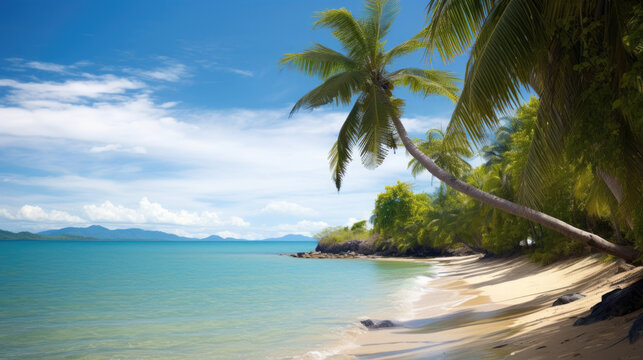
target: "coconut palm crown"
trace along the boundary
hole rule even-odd
[[[454,84],[457,80],[451,72],[408,68],[390,71],[386,68],[394,60],[424,47],[423,32],[386,51],[384,38],[389,31],[398,11],[397,1],[371,0],[366,2],[365,17],[357,19],[345,8],[320,11],[314,27],[326,27],[332,29],[332,34],[342,45],[344,54],[317,43],[302,53],[288,53],[280,60],[281,64],[319,78],[324,82],[298,100],[292,109],[291,116],[300,109],[313,109],[327,104],[348,105],[355,99],[352,107],[329,154],[332,177],[339,191],[348,166],[352,158],[353,148],[357,147],[363,164],[370,169],[382,163],[390,149],[396,149],[397,137],[393,120],[400,118],[404,101],[393,96],[394,86],[406,86],[411,92],[426,96],[434,94],[446,96],[457,102],[458,87]]]

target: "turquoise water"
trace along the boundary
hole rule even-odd
[[[320,358],[349,341],[359,319],[403,311],[415,278],[427,273],[428,265],[401,262],[343,259],[300,259],[277,255],[281,253],[313,250],[315,243],[297,242],[62,242],[0,241],[0,359],[56,358],[75,359],[263,359]]]

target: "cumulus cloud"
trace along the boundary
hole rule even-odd
[[[23,65],[26,67],[44,71],[59,72],[59,73],[67,71],[68,66],[53,63],[30,61]]]
[[[39,206],[29,205],[23,205],[15,214],[6,209],[0,209],[0,216],[12,220],[17,220],[35,222],[45,222],[68,223],[82,223],[86,221],[77,216],[72,215],[64,211],[54,210],[46,211]]]
[[[280,224],[275,228],[283,233],[290,233],[299,234],[303,235],[310,236],[315,233],[318,232],[324,228],[329,226],[329,224],[323,221],[302,220],[294,224]]]
[[[222,218],[218,213],[210,211],[194,212],[185,210],[173,211],[167,209],[158,203],[151,202],[145,197],[140,200],[138,208],[134,209],[119,205],[114,205],[111,201],[106,201],[99,205],[91,204],[83,207],[87,216],[91,221],[98,222],[125,223],[140,223],[173,224],[187,226],[221,226],[226,225],[238,227],[247,227],[251,224],[237,216]]]
[[[302,206],[296,203],[285,201],[272,201],[267,204],[261,211],[263,213],[278,213],[304,217],[317,215],[317,212],[313,209]]]
[[[29,107],[42,107],[49,108],[64,104],[80,102],[89,99],[96,99],[110,95],[122,94],[129,90],[140,89],[144,86],[141,82],[111,75],[105,75],[86,79],[78,79],[61,82],[42,81],[38,82],[22,82],[10,79],[0,79],[0,87],[6,87],[10,89],[8,99],[13,102],[22,106]]]
[[[198,233],[227,230],[228,226],[248,226],[248,220],[265,226],[240,234],[245,238],[265,238],[291,232],[310,233],[330,224],[343,224],[349,217],[371,212],[375,195],[394,180],[413,181],[406,168],[408,158],[402,150],[392,154],[377,171],[366,170],[356,160],[350,167],[341,192],[336,191],[330,177],[327,155],[346,116],[344,112],[325,110],[301,113],[292,118],[288,117],[289,108],[275,109],[186,109],[167,99],[157,102],[153,88],[135,77],[108,75],[84,75],[78,78],[49,81],[0,79],[0,86],[9,90],[0,94],[0,149],[19,149],[24,157],[4,159],[19,167],[28,158],[30,168],[40,170],[38,174],[6,173],[4,184],[13,197],[4,203],[16,207],[28,202],[37,203],[64,195],[66,204],[73,202],[89,220],[129,224],[150,223],[161,230],[166,223]],[[272,214],[287,214],[318,220],[276,226]],[[410,131],[436,127],[431,119],[404,119]],[[117,204],[129,204],[145,195],[163,205],[154,210],[152,204],[127,207]],[[217,212],[200,211],[216,206]],[[96,198],[112,200],[98,204]],[[241,217],[225,216],[220,214],[237,214]],[[194,211],[167,209],[199,209]]]

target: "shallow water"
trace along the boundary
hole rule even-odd
[[[349,345],[352,334],[360,329],[355,325],[359,318],[396,315],[402,317],[413,308],[412,304],[428,271],[428,264],[393,261],[299,259],[277,255],[281,253],[313,250],[315,244],[302,242],[58,242],[9,241],[0,243],[0,358],[133,359],[157,358],[170,359],[247,359],[318,358],[332,354],[335,347]]]

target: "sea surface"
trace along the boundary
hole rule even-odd
[[[361,330],[359,319],[371,318],[403,317],[413,311],[413,303],[423,289],[422,284],[430,275],[429,264],[389,261],[353,259],[300,259],[278,254],[313,250],[316,244],[310,242],[88,242],[54,241],[2,241],[0,245],[0,359],[321,359],[333,355],[339,348],[351,346],[351,339]]]

